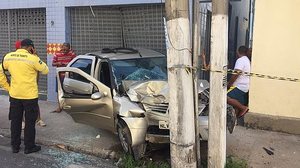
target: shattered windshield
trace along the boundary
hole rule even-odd
[[[121,60],[111,61],[113,74],[116,80],[116,82],[119,86],[121,84],[122,80],[133,80],[137,81],[150,80],[166,80],[167,78],[167,65],[166,58],[164,57],[158,57],[156,58],[141,58],[135,59]]]

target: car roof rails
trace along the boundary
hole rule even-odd
[[[113,48],[115,49],[107,48],[103,48],[101,51],[101,53],[117,53],[132,54],[139,53],[138,50],[131,48],[125,48],[121,47],[119,48]]]
[[[112,50],[114,49],[107,48],[103,48],[101,51],[101,53],[116,53]]]
[[[138,53],[138,50],[136,50],[132,48],[114,48],[116,49],[112,49],[117,53],[132,54]]]

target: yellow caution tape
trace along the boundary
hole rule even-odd
[[[300,82],[300,79],[296,78],[284,77],[269,75],[266,75],[257,73],[249,72],[245,72],[229,69],[228,68],[227,72],[223,70],[214,70],[200,69],[204,71],[209,71],[213,72],[222,73],[235,74],[248,76],[253,77],[257,77],[267,79],[279,80],[286,81],[296,82]]]

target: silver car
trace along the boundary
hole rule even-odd
[[[62,109],[72,116],[76,122],[87,124],[95,127],[109,130],[118,134],[122,146],[125,152],[131,154],[137,159],[143,156],[145,151],[147,142],[156,143],[169,143],[169,133],[168,124],[169,120],[168,103],[169,99],[168,94],[169,90],[167,80],[167,69],[166,56],[153,50],[141,49],[137,50],[133,49],[116,48],[118,49],[105,49],[100,52],[96,52],[78,56],[65,67],[57,69],[57,76],[64,76],[64,79],[58,77],[58,92],[59,102]],[[208,86],[208,81],[199,81],[199,116],[200,124],[199,127],[202,140],[208,140],[208,118],[207,114],[208,106],[208,94],[207,90]]]

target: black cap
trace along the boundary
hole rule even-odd
[[[29,39],[25,39],[21,41],[21,47],[27,47],[31,46],[34,47],[33,41]]]

